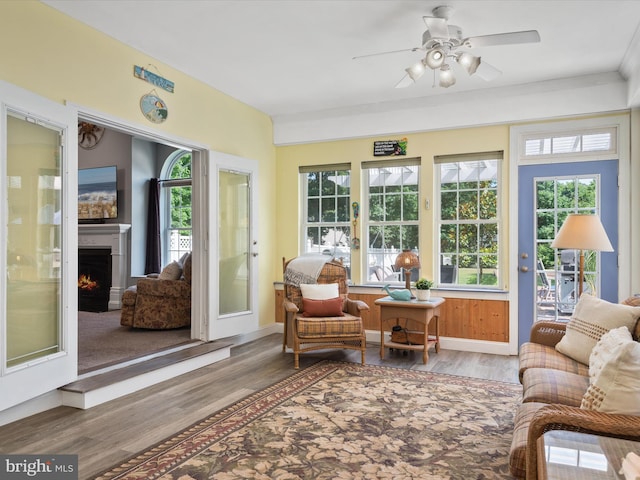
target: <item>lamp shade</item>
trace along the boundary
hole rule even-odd
[[[611,252],[613,249],[598,215],[584,214],[569,214],[557,234],[550,246],[554,248],[587,250]]]
[[[473,55],[467,52],[463,52],[456,56],[456,61],[466,70],[469,75],[473,75],[476,71],[481,63],[481,58]]]
[[[396,256],[395,267],[398,268],[407,269],[418,268],[420,267],[420,263],[418,255],[410,250],[406,249]]]
[[[439,47],[435,47],[429,50],[424,60],[426,65],[432,69],[436,69],[441,67],[445,60],[445,53],[443,49]]]
[[[448,88],[456,83],[456,80],[448,64],[444,64],[440,70],[439,81],[439,85],[444,88]]]
[[[425,70],[425,66],[422,61],[416,63],[410,67],[406,69],[405,69],[410,78],[415,82],[418,79],[424,74]]]

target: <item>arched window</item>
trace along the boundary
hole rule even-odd
[[[162,169],[161,176],[162,193],[161,202],[163,208],[161,209],[163,264],[179,259],[186,253],[192,251],[192,186],[191,169],[192,155],[190,151],[182,150],[177,150],[167,158]]]

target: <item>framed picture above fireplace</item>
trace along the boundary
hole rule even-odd
[[[79,222],[92,223],[104,221],[106,219],[114,219],[118,217],[117,169],[116,165],[84,169],[79,169],[78,174],[78,218]]]

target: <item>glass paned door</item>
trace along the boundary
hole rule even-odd
[[[258,198],[257,185],[258,163],[254,160],[216,152],[209,152],[215,168],[210,189],[212,193],[210,205],[212,233],[207,237],[210,239],[209,252],[215,252],[211,259],[212,291],[218,293],[210,300],[210,316],[213,320],[209,321],[208,334],[209,339],[225,338],[255,331],[258,327],[258,287],[257,283],[259,262],[258,235]]]
[[[248,256],[251,252],[250,235],[250,206],[249,183],[250,177],[246,173],[221,170],[219,176],[219,315],[225,315],[249,310],[250,288],[251,283]]]
[[[77,264],[77,238],[69,231],[76,226],[77,172],[76,111],[0,81],[0,138],[5,139],[0,146],[0,222],[3,228],[0,243],[3,274],[0,281],[0,411],[42,395],[77,379],[77,279],[75,275]]]
[[[617,248],[618,242],[618,160],[607,160],[569,163],[557,163],[553,165],[554,177],[549,176],[550,166],[546,164],[521,166],[518,170],[518,196],[518,344],[528,341],[532,322],[548,319],[569,319],[577,301],[577,262],[579,251],[552,249],[550,245],[568,213],[598,213],[615,252],[587,252],[585,289],[608,301],[617,302],[618,290]]]
[[[9,369],[60,352],[61,348],[61,195],[62,187],[61,164],[61,132],[10,113],[7,117],[7,203],[8,215],[6,245],[7,270],[6,301],[7,354],[6,365]]]

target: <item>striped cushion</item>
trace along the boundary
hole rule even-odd
[[[305,317],[301,314],[296,315],[296,322],[298,337],[303,338],[311,338],[332,336],[337,337],[350,337],[356,335],[361,335],[363,332],[362,319],[345,313],[344,316],[336,317],[325,317],[321,318],[315,317]]]
[[[558,403],[569,406],[573,406],[580,407],[582,399],[589,386],[589,377],[558,370],[539,368],[530,368],[525,371],[523,377],[523,402]]]
[[[511,474],[518,478],[525,478],[526,474],[526,451],[528,432],[530,422],[533,416],[538,410],[547,404],[542,403],[527,402],[518,406],[514,422],[514,430],[510,452],[509,463]]]
[[[519,357],[519,375],[521,383],[525,371],[530,368],[546,368],[574,373],[579,375],[588,376],[588,366],[580,363],[556,351],[555,348],[535,343],[529,342],[521,346]]]

